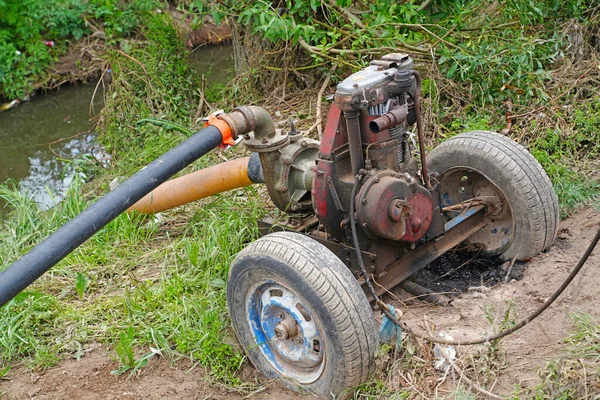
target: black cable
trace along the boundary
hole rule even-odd
[[[376,294],[366,270],[360,249],[357,235],[356,222],[354,213],[355,209],[356,193],[360,182],[364,174],[364,170],[361,170],[355,178],[352,193],[350,208],[350,220],[353,243],[361,271],[367,285],[369,291],[373,298],[380,307],[382,312],[396,325],[400,327],[410,334],[433,343],[448,345],[470,345],[481,344],[497,340],[509,335],[520,329],[535,319],[549,307],[564,291],[580,271],[583,266],[600,240],[600,227],[592,241],[578,262],[569,275],[561,285],[545,303],[531,314],[511,328],[507,329],[496,334],[477,339],[461,341],[439,339],[429,336],[417,334],[391,314],[387,306],[380,300]]]
[[[376,294],[368,275],[360,249],[357,234],[355,212],[355,201],[358,187],[364,175],[365,171],[361,169],[356,177],[352,190],[350,206],[350,221],[352,238],[354,247],[359,265],[369,291],[377,303],[383,303]],[[383,311],[386,307],[381,307]]]

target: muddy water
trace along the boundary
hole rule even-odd
[[[85,155],[102,153],[95,141],[94,123],[90,118],[90,105],[95,87],[94,83],[63,88],[45,95],[41,94],[33,97],[31,101],[24,103],[6,112],[0,112],[0,184],[10,178],[18,183],[20,189],[34,198],[42,208],[48,208],[60,200],[73,179],[76,169],[77,158]],[[200,48],[190,54],[190,64],[196,73],[207,75],[207,82],[226,82],[232,75],[233,64],[231,46]],[[95,95],[94,112],[98,113],[102,106],[102,89]]]
[[[73,179],[75,168],[74,158],[90,152],[93,146],[95,133],[87,133],[94,127],[89,115],[89,109],[95,85],[80,85],[71,87],[66,87],[46,95],[41,94],[34,97],[28,102],[22,104],[8,111],[0,113],[0,183],[12,178],[18,183],[21,190],[32,196],[43,207],[48,207],[58,200]],[[94,102],[96,113],[101,109],[101,93]]]
[[[216,83],[225,83],[234,76],[233,69],[234,65],[233,58],[233,47],[230,45],[220,45],[222,46],[200,47],[194,50],[190,54],[190,66],[199,74],[203,74],[207,76],[207,84]]]

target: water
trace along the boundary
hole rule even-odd
[[[199,47],[191,52],[189,61],[192,68],[199,74],[208,75],[207,80],[207,84],[216,83],[225,83],[234,76],[233,69],[234,65],[233,56],[233,49],[232,45],[220,45],[222,46]]]
[[[33,197],[42,208],[47,208],[60,199],[72,180],[75,172],[74,158],[93,151],[95,134],[92,129],[94,125],[89,116],[89,109],[95,85],[78,85],[80,86],[65,87],[45,95],[41,94],[10,110],[0,113],[0,183],[10,179],[18,182],[20,189]],[[94,108],[98,113],[102,104],[101,88],[94,102]]]
[[[60,200],[74,177],[76,169],[76,158],[88,154],[98,155],[102,151],[95,142],[94,122],[90,118],[90,104],[95,88],[94,84],[66,86],[45,95],[40,94],[8,111],[0,113],[0,183],[10,179],[16,181],[22,191],[32,196],[42,208],[50,207]],[[190,64],[196,73],[209,75],[208,84],[215,82],[225,83],[232,75],[233,63],[231,46],[199,48],[190,54]],[[94,113],[98,113],[102,106],[102,88],[100,87],[94,101]]]

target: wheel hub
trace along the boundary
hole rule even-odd
[[[324,364],[323,344],[318,328],[303,300],[292,291],[281,285],[275,284],[264,284],[251,294],[248,301],[249,317],[256,341],[266,358],[282,375],[293,378],[303,383],[309,383],[315,381],[321,374]]]

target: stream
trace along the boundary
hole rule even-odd
[[[74,86],[63,86],[58,90],[32,97],[31,101],[23,103],[12,109],[5,112],[0,112],[0,184],[10,179],[14,181],[22,192],[32,197],[41,208],[46,209],[60,201],[75,176],[77,160],[86,155],[98,157],[103,151],[96,142],[97,133],[93,131],[94,123],[90,118],[91,102],[96,84],[82,84]],[[233,51],[230,45],[215,47],[203,47],[190,52],[190,65],[197,74],[209,75],[209,82],[219,82],[224,83],[232,76],[233,62]],[[102,108],[102,90],[100,86],[93,102],[93,112],[96,116]],[[0,199],[0,207],[4,206]]]

